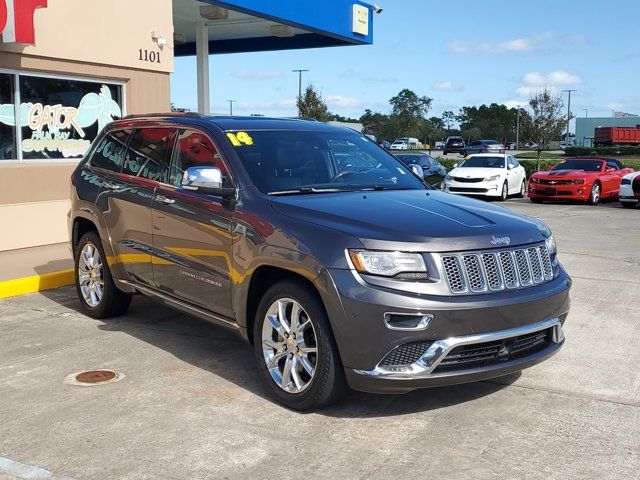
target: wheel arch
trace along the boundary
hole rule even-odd
[[[294,270],[290,268],[268,264],[264,264],[257,267],[253,272],[247,283],[247,288],[244,303],[244,311],[239,311],[245,314],[238,317],[238,323],[246,328],[247,339],[253,344],[253,327],[257,310],[264,293],[274,284],[285,280],[289,280],[303,285],[315,293],[320,301],[324,304],[322,297],[315,284],[313,278],[308,273]]]

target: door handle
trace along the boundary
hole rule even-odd
[[[170,205],[175,203],[175,199],[173,199],[166,197],[162,195],[156,195],[154,199],[158,202],[166,205]]]

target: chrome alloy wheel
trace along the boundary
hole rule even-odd
[[[595,183],[592,188],[592,194],[591,200],[592,198],[592,203],[596,204],[599,202],[600,196],[600,185],[597,183]]]
[[[88,243],[82,248],[78,264],[78,281],[82,295],[86,303],[91,307],[96,307],[102,299],[104,286],[103,271],[103,264],[98,250],[92,243]]]
[[[273,380],[280,388],[289,393],[301,393],[311,384],[316,370],[317,358],[317,341],[314,328],[308,314],[298,302],[289,298],[281,298],[273,303],[266,313],[262,329],[262,348],[264,361]]]

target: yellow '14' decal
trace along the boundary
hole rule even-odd
[[[226,134],[229,139],[234,147],[239,147],[245,145],[253,145],[253,139],[248,133],[243,131],[240,131],[235,133],[229,132]]]

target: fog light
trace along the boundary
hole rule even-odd
[[[581,189],[579,189],[578,192],[579,195],[583,194],[583,190]]]

